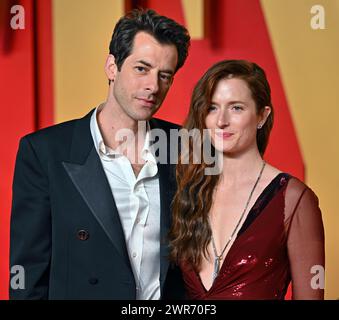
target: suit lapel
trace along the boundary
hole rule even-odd
[[[94,216],[126,263],[130,267],[124,234],[116,205],[108,182],[99,157],[95,149],[92,137],[90,131],[90,120],[93,110],[88,115],[78,121],[75,127],[72,143],[70,158],[69,162],[63,162],[63,165],[70,178]]]
[[[90,120],[94,109],[88,115],[77,121],[74,131],[70,156],[70,160],[63,163],[64,168],[85,202],[94,216],[126,263],[131,269],[123,230],[117,208],[108,182],[99,157],[95,149],[90,130]],[[171,182],[172,176],[170,164],[158,164],[160,193],[160,234],[161,238],[160,247],[160,285],[162,289],[166,277],[169,265],[168,255],[169,251],[167,237],[171,222],[171,213],[170,208],[175,180]],[[150,128],[161,128],[155,119],[151,119],[150,124]],[[168,162],[170,153],[169,140],[168,142]]]
[[[170,156],[170,150],[169,139],[167,142],[167,164],[162,164],[158,163],[159,176],[160,196],[160,238],[160,285],[162,290],[166,278],[169,265],[169,261],[168,257],[169,253],[168,238],[168,234],[171,223],[171,210],[172,192],[174,187],[173,182],[175,183],[175,181],[171,181],[173,174],[171,173]],[[150,121],[150,128],[161,128],[157,120],[153,118]],[[167,133],[168,137],[169,135],[168,131]]]
[[[160,215],[160,238],[161,236],[160,245],[160,280],[161,288],[165,280],[169,264],[168,256],[169,250],[167,236],[168,238],[168,233],[170,226],[170,201],[168,189],[168,178],[169,174],[168,165],[158,164],[159,174],[160,196],[160,206],[161,210]]]

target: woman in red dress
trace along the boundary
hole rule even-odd
[[[194,158],[194,150],[200,150],[205,160],[206,144],[210,146],[219,166],[218,175],[207,171],[217,164],[206,161],[197,164],[192,161],[188,164],[180,160],[177,166],[177,178],[178,188],[173,205],[173,223],[170,235],[171,257],[174,262],[178,263],[182,271],[189,299],[284,299],[290,281],[292,281],[292,299],[323,299],[324,241],[324,234],[322,220],[317,198],[311,189],[298,179],[266,163],[263,158],[273,123],[273,109],[271,101],[270,87],[264,71],[254,63],[241,60],[226,60],[213,65],[198,82],[193,93],[189,114],[185,124],[186,130],[198,129],[202,136],[207,132],[207,139],[191,139],[188,152],[189,160]]]

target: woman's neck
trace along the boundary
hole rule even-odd
[[[222,180],[221,178],[222,183],[226,183],[228,185],[233,185],[257,178],[257,176],[261,169],[263,164],[263,160],[257,148],[255,148],[252,150],[247,152],[240,155],[235,156],[223,155],[223,159]]]

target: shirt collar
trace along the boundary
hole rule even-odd
[[[92,136],[94,141],[94,145],[100,157],[107,160],[113,160],[111,159],[124,156],[118,151],[111,148],[105,145],[99,127],[97,119],[98,110],[99,110],[104,106],[101,105],[95,109],[91,117],[90,124],[90,128]],[[146,123],[146,132],[144,144],[141,153],[142,158],[146,161],[149,161],[155,164],[157,163],[155,158],[151,144],[150,138],[150,129],[149,120]]]

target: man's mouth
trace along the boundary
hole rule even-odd
[[[156,103],[156,100],[154,99],[141,98],[137,98],[137,100],[138,100],[145,106],[150,107],[154,107]]]

